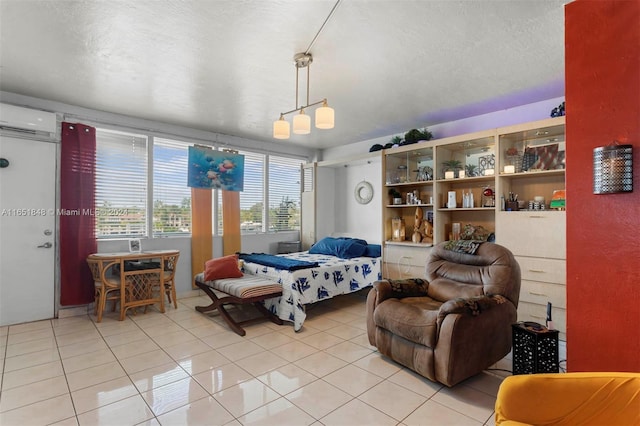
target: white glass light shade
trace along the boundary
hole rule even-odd
[[[315,119],[315,124],[316,128],[323,129],[330,129],[334,128],[334,109],[329,107],[328,106],[326,101],[324,101],[323,106],[316,110]]]
[[[295,115],[293,119],[293,132],[296,134],[309,134],[311,129],[311,121],[310,116],[306,115],[302,109],[299,114]]]
[[[290,126],[288,122],[281,116],[279,120],[276,120],[273,124],[273,137],[277,139],[288,139],[290,136]]]

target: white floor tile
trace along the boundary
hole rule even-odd
[[[107,345],[102,337],[98,337],[74,344],[73,344],[58,348],[61,358],[63,359],[80,355],[101,350],[107,350],[108,346]]]
[[[138,394],[137,390],[127,375],[119,378],[101,383],[73,392],[72,397],[74,403],[75,409],[78,414],[84,413],[98,408],[130,397]]]
[[[130,375],[149,368],[169,363],[173,361],[161,348],[156,350],[122,359],[119,361],[128,374]]]
[[[261,407],[239,418],[239,421],[244,425],[261,425],[268,426],[272,425],[287,426],[312,425],[316,420],[284,398],[280,398]]]
[[[199,400],[195,401],[159,416],[158,419],[163,426],[182,426],[191,424],[194,425],[202,425],[219,426],[228,424],[230,422],[234,421],[234,417],[219,403],[212,396],[208,396]]]
[[[347,341],[331,347],[325,350],[326,352],[343,360],[350,363],[371,354],[372,350],[366,348],[351,342],[352,341]]]
[[[68,374],[88,368],[110,363],[116,361],[116,359],[112,352],[108,350],[99,350],[101,351],[92,352],[68,358],[62,360],[63,365],[66,374]]]
[[[294,362],[295,365],[300,367],[317,377],[322,377],[347,365],[347,362],[344,361],[325,352],[318,352]]]
[[[138,355],[158,350],[161,348],[150,338],[146,337],[141,340],[125,344],[109,347],[117,359],[121,359],[128,358]]]
[[[237,361],[255,354],[263,352],[264,350],[262,347],[254,343],[249,340],[244,340],[244,341],[225,346],[216,350],[226,357],[234,361]]]
[[[292,364],[288,364],[270,371],[257,377],[261,381],[280,394],[285,395],[306,385],[318,379],[317,377],[299,367]]]
[[[353,399],[350,395],[322,380],[318,380],[309,384],[286,395],[285,398],[315,418],[320,419]]]
[[[294,341],[294,342],[287,344],[271,349],[271,352],[285,359],[290,362],[292,362],[306,357],[319,351],[315,348],[300,341]]]
[[[493,412],[495,406],[496,398],[466,386],[456,386],[452,388],[444,388],[432,397],[432,401],[439,403],[461,413],[463,413],[467,416],[482,423],[486,422]]]
[[[3,392],[9,389],[49,379],[54,377],[63,376],[64,372],[61,361],[60,360],[52,362],[8,372],[3,375],[2,386],[2,390]]]
[[[78,416],[79,426],[110,425],[116,426],[127,425],[135,425],[155,417],[140,394],[133,396],[79,415]]]
[[[167,384],[163,386],[157,387],[142,393],[143,397],[156,416],[166,413],[170,411],[201,399],[207,397],[208,393],[192,378],[186,378],[181,380]]]
[[[295,341],[294,339],[276,331],[271,331],[267,333],[250,339],[257,344],[266,349],[270,349],[290,343]]]
[[[63,395],[52,398],[9,411],[0,413],[0,424],[4,426],[18,426],[27,425],[32,426],[52,424],[62,420],[67,419],[75,415],[70,395],[68,393]]]
[[[256,379],[251,379],[221,391],[213,395],[216,400],[220,403],[236,418],[248,413],[281,397],[274,391],[269,388],[263,383]]]
[[[177,360],[196,355],[202,353],[210,351],[211,347],[201,341],[197,339],[186,342],[170,346],[163,346],[165,352],[175,360]]]
[[[126,375],[125,372],[118,362],[115,361],[110,363],[97,366],[71,373],[66,375],[68,381],[69,387],[72,392],[81,389],[122,377]]]
[[[342,390],[355,397],[363,393],[374,386],[379,383],[384,379],[358,367],[353,365],[348,365],[330,374],[323,377],[324,380]]]
[[[460,426],[473,426],[482,425],[482,423],[467,416],[459,412],[442,405],[434,401],[430,400],[422,405],[404,420],[403,423],[408,426],[439,426],[443,425]]]
[[[399,421],[405,418],[426,401],[427,397],[420,395],[400,386],[388,381],[384,381],[360,395],[358,399]],[[390,404],[390,396],[393,396],[393,400]]]
[[[190,377],[176,362],[169,362],[169,363],[143,370],[129,376],[138,390],[144,392],[152,389],[161,386]]]
[[[395,426],[397,421],[372,407],[356,399],[340,407],[320,420],[323,425],[328,426],[343,426],[364,425]]]
[[[6,346],[6,358],[45,350],[50,349],[57,349],[57,345],[54,336],[15,344],[9,345]]]
[[[8,336],[7,341],[8,346],[40,339],[49,338],[54,338],[54,333],[52,328],[46,328],[42,329],[19,333],[13,333]]]
[[[267,351],[261,350],[261,351],[251,356],[236,361],[236,364],[254,376],[258,376],[269,371],[288,364],[288,361],[277,355]]]
[[[5,373],[42,364],[54,362],[60,359],[60,356],[56,348],[45,349],[45,350],[12,357],[5,359],[4,370]]]
[[[209,393],[213,394],[223,390],[237,385],[243,382],[253,379],[253,376],[235,364],[230,363],[197,374],[193,376]]]
[[[0,412],[4,412],[18,408],[38,402],[69,393],[69,389],[66,380],[64,376],[59,376],[44,380],[2,391],[2,397],[0,401]]]
[[[179,365],[189,374],[193,375],[219,367],[223,365],[231,363],[231,361],[215,350],[211,350],[189,357],[178,360]]]

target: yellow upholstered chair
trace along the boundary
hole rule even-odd
[[[508,426],[523,425],[605,425],[609,426],[624,425],[640,425],[640,373],[581,372],[575,373],[519,375],[507,377],[502,383],[498,391],[495,409],[495,417],[496,425]]]

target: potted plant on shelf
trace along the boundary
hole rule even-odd
[[[402,145],[403,143],[402,137],[395,135],[397,136],[392,137],[390,141],[390,142],[392,145],[392,147],[396,147]]]
[[[465,169],[467,178],[468,177],[475,177],[477,174],[477,166],[473,164],[466,164]]]
[[[445,172],[453,172],[453,175],[449,176],[448,178],[452,178],[456,176],[458,170],[462,169],[461,161],[457,160],[449,160],[442,163],[443,167],[443,175],[447,178],[447,173]]]
[[[390,189],[389,190],[389,195],[391,196],[393,205],[401,205],[403,200],[402,201],[402,196],[400,192],[393,188],[392,188]]]
[[[405,134],[404,140],[403,144],[406,145],[416,143],[420,141],[427,141],[433,138],[432,133],[426,128],[421,130],[417,129],[412,129]]]

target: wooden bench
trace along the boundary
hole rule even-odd
[[[205,281],[203,273],[197,275],[195,281],[196,285],[208,295],[213,302],[207,306],[196,306],[195,308],[198,312],[205,313],[218,310],[222,318],[226,321],[230,328],[240,336],[244,336],[247,332],[240,326],[247,323],[255,321],[257,318],[241,321],[237,321],[232,318],[223,305],[228,304],[244,305],[245,304],[252,304],[267,318],[278,325],[282,325],[283,321],[263,306],[262,300],[282,296],[282,286],[279,284],[262,277],[247,274],[239,278],[229,278],[210,281]],[[219,297],[214,291],[215,290],[223,293],[227,296]]]

